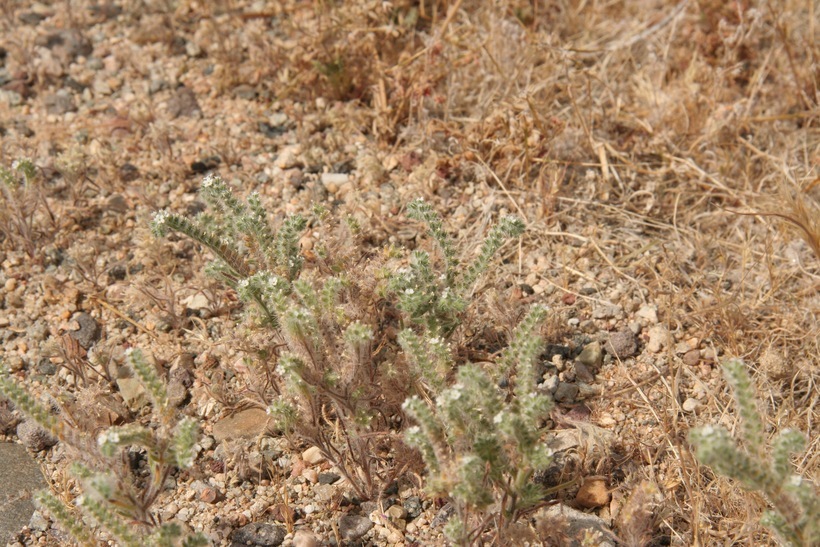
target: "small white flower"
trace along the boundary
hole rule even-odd
[[[102,446],[109,443],[114,444],[119,443],[120,439],[118,432],[109,430],[99,435],[98,440],[98,445]]]
[[[206,189],[217,186],[221,179],[220,180],[219,176],[213,173],[209,173],[209,174],[205,176],[202,182],[201,188]]]
[[[409,288],[404,291],[406,293],[404,294],[410,295],[414,294],[414,290],[415,289]]]
[[[164,210],[157,211],[153,216],[153,221],[157,224],[165,224],[170,214],[167,210],[163,209]]]

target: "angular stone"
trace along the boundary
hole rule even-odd
[[[309,465],[315,465],[324,461],[325,458],[321,451],[318,447],[311,447],[302,452],[302,459]]]
[[[182,86],[177,89],[172,97],[168,101],[167,105],[168,113],[171,118],[186,117],[192,117],[201,113],[201,108],[197,100],[195,93],[188,87]]]
[[[406,519],[408,514],[407,510],[401,505],[391,505],[386,511],[386,515],[393,521]]]
[[[169,371],[167,394],[170,405],[178,407],[182,406],[189,397],[189,389],[193,385],[194,377],[191,371],[193,367],[193,354],[185,353],[179,357]]]
[[[417,517],[422,513],[423,509],[422,505],[421,500],[418,496],[410,496],[403,502],[403,506],[407,512],[408,518],[413,519]]]
[[[644,304],[636,313],[637,316],[646,320],[651,324],[656,324],[658,321],[657,306],[648,304]]]
[[[301,145],[290,145],[284,147],[279,151],[279,155],[274,161],[274,165],[284,170],[302,165],[298,155],[301,153]]]
[[[69,336],[78,342],[81,347],[88,349],[101,338],[101,330],[99,325],[93,317],[86,313],[80,312],[73,317],[72,322],[77,322],[78,328],[69,332]]]
[[[56,115],[62,115],[68,112],[73,112],[77,110],[77,107],[71,94],[67,91],[63,89],[53,94],[47,95],[44,99],[47,114]]]
[[[319,484],[325,484],[329,485],[333,484],[338,481],[341,477],[340,475],[333,473],[320,473],[318,476],[318,480]]]
[[[251,523],[234,531],[232,537],[232,546],[276,547],[282,544],[287,533],[283,527],[267,523]]]
[[[574,402],[578,394],[579,390],[577,385],[565,382],[560,382],[554,393],[554,397],[557,402],[566,403]]]
[[[636,335],[628,330],[613,333],[605,346],[606,351],[618,359],[623,359],[634,356],[638,350],[638,345]]]
[[[621,306],[610,303],[603,303],[603,304],[595,306],[592,313],[593,319],[606,319],[617,318],[623,316],[623,309]]]
[[[596,369],[600,367],[603,361],[603,351],[600,342],[596,341],[586,345],[576,359],[584,365]]]
[[[689,397],[682,403],[682,407],[684,411],[697,414],[697,412],[701,404],[699,400]]]
[[[137,410],[143,407],[148,402],[147,394],[144,386],[141,381],[136,378],[130,377],[116,379],[116,382],[120,393],[127,406],[132,410]]]
[[[353,542],[359,539],[367,533],[374,525],[368,517],[356,515],[344,515],[339,520],[339,532],[343,540],[350,542]]]

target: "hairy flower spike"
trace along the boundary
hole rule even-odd
[[[182,469],[187,469],[192,466],[196,456],[195,446],[199,438],[199,427],[196,421],[187,417],[181,420],[177,425],[172,447],[173,456],[176,466]]]
[[[532,306],[530,311],[520,324],[516,330],[515,336],[510,344],[503,352],[499,362],[499,372],[495,375],[496,379],[508,374],[513,367],[517,370],[516,391],[517,398],[522,399],[535,389],[536,382],[535,363],[544,346],[544,342],[537,332],[547,315],[548,311],[546,307],[541,305]]]
[[[755,403],[752,382],[744,363],[738,359],[726,362],[723,366],[727,381],[733,389],[741,422],[741,433],[744,443],[744,449],[739,447],[723,427],[706,426],[690,430],[689,440],[695,447],[698,459],[718,472],[741,482],[746,488],[763,492],[775,509],[764,514],[761,523],[773,529],[786,543],[794,545],[820,545],[820,499],[811,484],[794,474],[789,458],[790,454],[805,447],[805,439],[799,432],[786,430],[775,441],[769,457],[765,453],[762,419]]]
[[[279,328],[281,296],[290,293],[290,289],[279,287],[272,289],[263,281],[263,277],[275,272],[290,282],[298,276],[304,262],[299,252],[299,238],[306,225],[306,220],[298,215],[287,217],[277,234],[272,230],[258,194],[252,193],[245,204],[236,198],[226,183],[216,174],[210,174],[202,181],[201,194],[211,207],[214,213],[202,213],[192,220],[165,210],[155,213],[150,227],[155,237],[162,237],[175,230],[206,246],[218,259],[206,267],[206,272],[236,290],[244,302],[252,302],[259,308],[264,323],[274,328]]]
[[[462,290],[470,289],[479,277],[487,270],[490,261],[495,254],[508,239],[519,237],[525,229],[524,223],[518,218],[511,216],[503,217],[497,225],[493,227],[482,245],[479,255],[471,264],[460,281],[459,286]]]
[[[419,250],[412,252],[408,269],[397,271],[388,284],[388,289],[396,295],[399,301],[399,308],[406,312],[415,323],[423,325],[432,333],[451,334],[459,322],[459,316],[467,306],[469,292],[480,275],[486,271],[493,256],[508,238],[515,237],[523,233],[524,223],[514,217],[505,217],[491,230],[483,244],[479,257],[462,273],[458,268],[458,261],[450,239],[444,230],[440,218],[430,205],[418,198],[408,205],[408,215],[412,218],[426,222],[430,233],[444,255],[444,273],[439,274],[434,271],[429,254]]]
[[[291,280],[295,279],[302,267],[303,259],[299,253],[299,239],[307,224],[307,220],[300,215],[294,215],[286,218],[276,237],[275,246],[275,254],[277,265],[286,275]]]
[[[459,263],[451,240],[445,231],[440,217],[428,203],[420,198],[411,202],[408,206],[408,216],[413,219],[425,222],[427,224],[430,235],[434,238],[442,253],[445,263],[445,272],[446,286],[449,287],[455,283]]]
[[[428,484],[434,493],[453,496],[458,513],[463,516],[471,512],[500,511],[505,515],[514,514],[517,510],[535,505],[541,498],[541,488],[531,481],[534,472],[547,466],[551,460],[551,453],[540,442],[540,432],[536,425],[548,412],[552,403],[549,397],[532,389],[524,390],[508,401],[493,379],[478,364],[466,363],[456,371],[456,382],[449,387],[438,390],[434,405],[429,405],[416,396],[405,401],[404,409],[419,425],[408,430],[406,441],[421,451],[430,473]],[[513,333],[513,343],[509,352],[510,370],[522,378],[530,374],[541,345],[535,333],[546,313],[546,308],[536,306]],[[399,340],[412,365],[431,367],[430,349],[443,345],[437,337],[425,339],[406,329],[400,334]],[[452,541],[464,543],[465,537],[449,536]],[[494,494],[504,491],[504,501],[499,501]]]

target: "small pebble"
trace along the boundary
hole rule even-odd
[[[302,452],[302,458],[307,464],[311,465],[315,465],[325,461],[325,458],[321,451],[318,447],[311,447]]]
[[[610,336],[610,340],[606,343],[605,348],[608,353],[619,359],[623,359],[634,356],[638,350],[638,345],[636,336],[630,330],[626,330],[614,333]]]
[[[311,468],[307,468],[302,472],[301,476],[305,479],[312,484],[316,484],[318,481],[318,470]]]
[[[603,353],[601,345],[599,342],[593,342],[586,345],[578,356],[577,361],[584,365],[596,369],[600,367],[603,361]]]
[[[588,478],[585,479],[576,496],[575,501],[580,507],[587,509],[591,509],[603,506],[610,502],[610,493],[606,485],[606,481],[602,478]]]
[[[295,532],[292,539],[292,543],[293,547],[319,547],[320,543],[316,537],[313,533],[309,531],[304,529],[300,529]]]
[[[668,330],[663,325],[654,325],[649,330],[648,335],[649,339],[646,346],[647,350],[653,353],[658,353],[664,348],[668,347],[671,342],[671,336]]]
[[[701,404],[697,399],[689,397],[682,403],[682,407],[684,411],[697,414],[698,409],[700,408]]]
[[[700,350],[696,349],[693,349],[684,354],[683,361],[686,365],[690,366],[694,366],[698,364],[700,360]]]

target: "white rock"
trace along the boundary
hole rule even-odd
[[[647,304],[641,307],[636,313],[637,316],[646,320],[650,323],[654,324],[658,322],[657,307],[658,306]]]
[[[341,173],[323,173],[321,176],[321,181],[324,186],[327,187],[330,185],[335,185],[337,188],[348,181],[349,177],[347,174]]]
[[[310,447],[302,453],[302,458],[307,464],[311,465],[315,465],[325,461],[325,458],[321,451],[318,447]]]
[[[277,158],[273,164],[283,170],[297,167],[300,163],[298,156],[301,151],[301,147],[298,145],[289,145],[291,146],[286,146],[281,149]]]
[[[682,403],[682,407],[684,411],[692,413],[696,413],[700,407],[701,403],[697,399],[689,397]]]
[[[293,537],[292,542],[293,547],[317,547],[320,545],[316,537],[309,530],[300,529],[295,532]]]
[[[195,310],[199,310],[208,309],[212,306],[209,300],[203,293],[197,293],[187,297],[182,300],[182,304],[186,306],[188,309]]]
[[[655,325],[650,328],[648,333],[649,337],[647,344],[647,350],[653,353],[657,353],[661,351],[661,349],[667,347],[671,341],[671,336],[668,330],[663,325]]]

